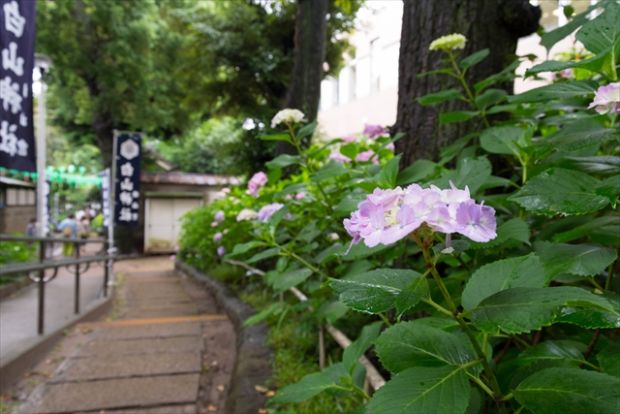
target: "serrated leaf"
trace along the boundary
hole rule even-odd
[[[417,279],[422,278],[421,274],[411,270],[385,268],[358,274],[346,279],[330,279],[332,288],[339,294],[339,300],[354,309],[368,313],[378,313],[386,311],[394,306],[396,300],[401,293]],[[427,284],[421,284],[414,296],[409,291],[405,292],[412,306],[429,293]]]
[[[592,219],[586,223],[573,228],[567,231],[557,233],[553,235],[553,241],[561,243],[563,242],[567,242],[587,236],[593,231],[612,225],[620,225],[620,216],[603,216]]]
[[[377,182],[379,187],[386,188],[392,188],[396,186],[396,181],[398,174],[399,167],[400,155],[391,159],[383,166],[381,171],[378,176]]]
[[[349,169],[348,169],[341,164],[333,161],[331,161],[320,169],[314,174],[312,178],[316,181],[322,181],[328,179],[336,178],[349,173]]]
[[[437,164],[429,160],[418,160],[400,172],[397,179],[397,185],[404,185],[413,183],[424,179],[428,177],[434,173],[437,167]]]
[[[598,6],[594,5],[589,7],[586,11],[575,16],[567,23],[541,35],[540,44],[550,51],[555,44],[572,33],[584,23],[588,21],[587,17],[588,13]]]
[[[470,67],[480,62],[486,58],[490,53],[489,49],[482,49],[464,58],[460,61],[459,65],[462,70],[466,70]]]
[[[521,128],[513,126],[501,126],[489,128],[483,131],[480,136],[480,143],[483,149],[491,153],[513,155],[518,156],[520,152],[518,141],[522,139],[526,135],[526,131]]]
[[[273,248],[267,249],[263,251],[256,254],[245,262],[249,264],[259,262],[259,261],[279,255],[280,251],[280,247],[275,247]]]
[[[445,124],[463,122],[469,120],[478,115],[478,111],[453,111],[451,112],[444,112],[440,113],[439,118],[439,124]]]
[[[351,373],[358,360],[370,346],[374,343],[380,332],[382,326],[382,322],[377,322],[364,326],[358,338],[344,350],[342,361],[346,369]]]
[[[312,270],[304,268],[287,271],[283,273],[272,271],[268,272],[266,280],[276,292],[283,292],[303,282],[313,274]]]
[[[475,325],[484,332],[494,333],[500,331],[513,334],[533,331],[557,322],[563,321],[581,325],[583,323],[586,327],[611,328],[620,327],[620,308],[614,305],[605,297],[593,294],[581,288],[563,286],[550,288],[534,288],[518,287],[501,291],[485,299],[475,308],[471,312],[471,318]],[[581,321],[579,317],[571,320],[570,315],[581,310],[604,314],[594,320]]]
[[[257,313],[246,319],[243,323],[244,326],[252,326],[257,324],[263,321],[273,315],[277,315],[283,312],[286,306],[283,302],[277,302],[270,305],[261,311]]]
[[[519,218],[513,218],[504,223],[500,224],[497,229],[497,237],[489,242],[484,243],[470,242],[470,247],[475,249],[496,247],[504,244],[510,241],[517,241],[530,245],[529,241],[531,234],[528,224],[523,220]]]
[[[329,323],[333,324],[335,322],[347,313],[349,309],[346,305],[338,301],[334,301],[325,303],[318,309],[316,314],[319,319],[325,319]]]
[[[279,141],[290,142],[290,137],[288,133],[275,133],[277,134],[260,135],[259,137],[261,140],[270,141]]]
[[[458,99],[463,97],[460,91],[456,89],[450,89],[428,94],[421,97],[417,98],[418,103],[422,105],[434,105],[450,100]]]
[[[533,414],[546,414],[551,413],[574,414],[592,413],[603,414],[615,414],[620,406],[620,379],[601,373],[575,368],[549,368],[539,371],[522,381],[514,392],[515,398]]]
[[[300,157],[287,154],[282,154],[270,161],[265,164],[269,169],[278,168],[283,168],[297,163],[300,161]]]
[[[582,43],[588,50],[596,54],[609,53],[610,49],[617,52],[620,48],[620,26],[618,23],[620,20],[620,5],[613,1],[607,3],[603,12],[594,19],[584,24],[576,35],[576,39]],[[617,58],[617,53],[612,54]]]
[[[477,97],[475,99],[476,106],[479,108],[486,108],[490,106],[498,103],[504,100],[507,95],[506,91],[502,89],[488,89],[481,94]]]
[[[468,383],[468,378],[463,368],[451,366],[443,367],[418,367],[410,368],[399,373],[373,395],[367,406],[366,414],[408,414],[412,413],[421,414],[464,414],[467,408],[471,389]]]
[[[461,188],[468,186],[472,194],[475,194],[478,190],[488,179],[491,175],[491,165],[489,161],[486,157],[480,157],[476,158],[466,158],[459,160],[456,170],[446,172],[438,179],[431,181],[441,188],[448,188],[450,181],[454,183],[456,187]]]
[[[591,276],[596,275],[602,272],[617,259],[617,250],[594,245],[582,244],[575,245],[547,242],[535,242],[535,248],[537,253],[542,261],[548,281],[552,280],[556,276],[564,273],[581,276]]]
[[[521,365],[536,364],[551,364],[579,366],[584,360],[583,354],[588,345],[572,340],[547,340],[524,350],[517,358],[515,362]]]
[[[536,88],[508,98],[510,103],[522,103],[543,102],[555,99],[564,99],[578,97],[591,96],[597,90],[597,85],[595,82],[587,81],[573,81],[567,82],[556,83]]]
[[[363,243],[358,243],[353,246],[348,253],[342,256],[342,260],[347,261],[356,261],[376,254],[382,252],[391,248],[392,246],[380,244],[372,248],[368,247]]]
[[[501,260],[493,262],[481,267],[474,272],[464,288],[462,295],[462,305],[467,310],[474,308],[484,299],[500,291],[511,288],[518,287],[542,287],[546,285],[545,271],[538,257],[532,253],[528,255]]]
[[[576,156],[566,156],[563,161],[564,164],[568,164],[571,168],[579,170],[588,173],[593,173],[603,175],[609,175],[620,174],[620,157],[614,156],[586,156],[582,157]]]
[[[609,203],[609,199],[594,192],[600,181],[584,173],[560,168],[551,168],[529,180],[518,192],[509,198],[534,214],[553,215],[559,214],[568,215],[576,215],[592,213],[606,207]]]
[[[262,242],[258,241],[252,241],[245,243],[241,243],[234,246],[233,250],[229,255],[228,253],[227,257],[232,257],[240,255],[245,253],[258,247],[264,246],[266,245]]]
[[[383,365],[392,372],[396,373],[412,367],[419,366],[461,365],[476,358],[466,338],[416,321],[398,323],[384,331],[377,341],[375,350]]]
[[[287,386],[278,391],[275,397],[271,401],[278,403],[295,403],[307,400],[325,390],[335,386],[340,382],[343,377],[347,377],[348,373],[341,362],[330,366],[321,372],[311,374],[307,375],[298,382]]]
[[[616,342],[609,342],[609,344],[602,349],[597,355],[596,357],[600,367],[606,374],[612,375],[616,377],[620,377],[620,344]]]
[[[556,72],[568,69],[576,68],[576,69],[580,68],[596,72],[600,72],[605,65],[606,61],[606,55],[596,55],[596,56],[586,59],[578,61],[563,61],[549,60],[534,66],[526,71],[526,77],[529,76],[544,72]]]
[[[300,128],[297,134],[297,139],[302,140],[313,135],[317,125],[317,121],[313,121],[309,123]]]

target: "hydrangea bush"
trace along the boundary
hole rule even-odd
[[[466,111],[441,113],[441,123],[470,121],[479,127],[443,150],[439,161],[419,160],[399,171],[399,157],[393,154],[393,138],[382,127],[370,126],[358,137],[348,137],[302,149],[301,141],[313,134],[315,124],[306,124],[302,116],[275,115],[274,126],[287,132],[270,134],[263,139],[286,141],[298,150],[297,154],[278,156],[244,188],[233,189],[227,197],[190,214],[185,221],[181,258],[208,269],[211,264],[232,260],[267,271],[264,277],[252,275],[274,291],[274,302],[280,301],[280,294],[295,286],[310,298],[308,312],[320,323],[345,325],[353,311],[369,315],[371,322],[358,331],[354,343],[330,366],[278,391],[273,402],[292,403],[306,400],[321,392],[353,392],[365,413],[616,413],[620,404],[620,346],[617,329],[620,325],[620,284],[617,279],[620,218],[617,208],[620,187],[618,66],[620,53],[620,6],[615,2],[602,2],[594,20],[578,14],[569,24],[590,57],[584,60],[548,61],[529,69],[527,76],[579,68],[579,79],[559,75],[556,82],[515,96],[493,86],[512,78],[516,64],[471,86],[465,81],[468,68],[484,62],[488,49],[463,57],[459,53],[466,39],[459,34],[435,41],[429,53],[442,53],[447,66],[431,75],[455,79],[457,86],[418,98],[418,105],[437,105],[456,98],[470,107]],[[374,360],[389,381],[371,394],[365,387],[361,355]],[[542,43],[548,50],[567,34],[562,28],[543,35]],[[275,305],[261,315],[283,311]]]

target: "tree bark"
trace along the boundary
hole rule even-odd
[[[468,70],[468,81],[475,82],[500,71],[514,60],[517,42],[519,38],[532,33],[537,29],[540,16],[540,9],[529,4],[528,0],[404,0],[404,5],[399,64],[399,88],[397,120],[393,130],[406,135],[396,143],[396,151],[402,154],[401,165],[406,166],[420,158],[435,160],[443,147],[469,132],[478,125],[471,123],[452,124],[444,126],[438,126],[438,115],[443,110],[457,110],[463,108],[461,104],[453,102],[437,106],[421,106],[415,101],[418,97],[453,86],[451,80],[441,75],[418,76],[419,74],[446,66],[441,60],[446,56],[441,52],[428,50],[430,43],[438,37],[453,33],[462,33],[468,40],[462,57],[487,47],[491,52],[486,59]],[[511,85],[499,85],[506,89],[511,89]]]
[[[298,0],[295,33],[294,64],[291,83],[288,89],[286,100],[286,107],[302,110],[309,121],[316,119],[319,103],[321,82],[325,57],[325,44],[327,21],[328,0]]]

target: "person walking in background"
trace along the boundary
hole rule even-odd
[[[71,213],[68,217],[61,221],[58,228],[62,233],[64,238],[77,238],[78,234],[78,225],[75,219],[75,215]],[[73,253],[73,243],[69,242],[65,242],[63,246],[63,255],[67,256],[71,256]]]
[[[37,232],[36,218],[32,218],[27,225],[25,232],[26,236],[31,237],[32,237],[36,236]]]

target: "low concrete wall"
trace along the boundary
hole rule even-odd
[[[114,295],[110,293],[107,298],[102,298],[90,304],[86,311],[74,317],[61,327],[51,332],[46,333],[30,344],[18,355],[5,362],[0,367],[0,392],[2,392],[17,382],[21,376],[29,371],[47,355],[64,335],[64,332],[79,323],[89,321],[98,320],[108,313],[112,307]]]
[[[263,323],[252,326],[244,326],[243,322],[255,313],[251,307],[240,300],[231,290],[221,283],[210,278],[184,262],[177,260],[175,265],[178,270],[192,277],[201,283],[210,291],[217,303],[233,322],[237,336],[237,356],[225,408],[225,414],[256,414],[264,407],[265,397],[254,389],[255,385],[264,385],[272,375],[273,355],[271,350],[267,345],[267,326]]]

